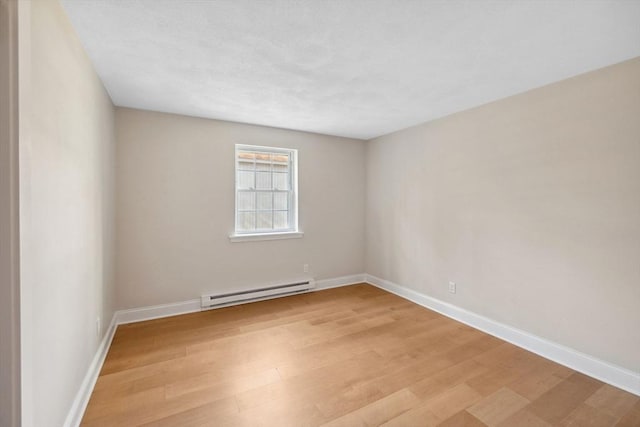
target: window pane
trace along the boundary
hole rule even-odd
[[[256,172],[256,187],[254,188],[261,189],[272,189],[271,178],[271,173],[269,172]]]
[[[278,173],[274,172],[273,175],[273,187],[274,189],[283,190],[289,190],[289,183],[288,185],[289,174],[287,173]]]
[[[255,198],[256,192],[238,192],[237,197],[237,206],[238,210],[255,210],[256,208]]]
[[[257,161],[256,165],[256,169],[260,171],[271,171],[271,164],[269,160],[265,161],[259,160],[261,161]]]
[[[288,168],[289,168],[288,164],[282,164],[274,163],[273,166],[273,170],[276,172],[288,172]]]
[[[254,172],[246,171],[238,171],[238,182],[237,184],[239,189],[250,189],[255,188],[254,178],[255,174]]]
[[[288,222],[288,212],[284,211],[274,211],[273,216],[274,214],[274,226],[273,224],[274,229],[285,229],[289,227]]]
[[[238,227],[240,231],[248,231],[255,230],[255,224],[256,216],[255,212],[238,212]]]
[[[276,171],[283,172],[287,172],[289,167],[289,155],[287,154],[275,154],[272,156],[273,166],[273,170]]]
[[[253,169],[253,165],[255,161],[256,157],[255,153],[253,153],[245,151],[238,151],[238,166],[242,169]]]
[[[258,214],[257,219],[258,217],[257,228],[260,229],[271,229],[273,228],[272,219],[273,214],[271,210],[267,212],[258,212]]]
[[[287,153],[279,153],[275,154],[275,153],[272,155],[272,159],[274,163],[283,163],[285,164],[289,162],[289,154]]]
[[[269,162],[270,162],[271,156],[269,153],[255,153],[255,155],[256,161]]]
[[[249,162],[250,161],[245,161],[241,160],[238,164],[238,169],[241,170],[252,170],[254,169],[254,165],[253,161]]]
[[[272,202],[272,193],[268,192],[269,193],[258,193],[257,196],[257,209],[260,210],[269,210],[273,209]]]
[[[288,201],[289,193],[277,192],[276,193],[272,193],[274,194],[273,209],[278,210],[288,210]]]

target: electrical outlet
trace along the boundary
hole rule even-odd
[[[309,264],[303,264],[303,271],[304,273],[308,273],[309,271]]]
[[[99,338],[100,337],[101,329],[101,321],[100,317],[97,317],[96,322],[96,334]]]
[[[449,285],[449,292],[455,294],[456,292],[456,283],[452,281],[450,281],[448,287]]]

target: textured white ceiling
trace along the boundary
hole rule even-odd
[[[446,115],[640,55],[640,0],[610,1],[541,1],[283,0],[61,0],[99,74],[116,105],[367,139]]]

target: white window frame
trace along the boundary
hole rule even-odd
[[[294,149],[240,144],[236,144],[234,152],[234,169],[235,175],[234,184],[234,196],[235,200],[234,213],[234,232],[230,237],[230,242],[237,242],[255,240],[271,240],[295,238],[301,238],[304,234],[299,230],[298,223],[298,151]],[[238,223],[238,194],[242,191],[248,191],[238,188],[239,164],[239,159],[238,155],[240,151],[245,151],[268,154],[289,154],[289,189],[288,215],[289,225],[286,229],[270,230],[257,230],[245,231],[239,230]],[[258,190],[253,187],[252,191],[257,192]],[[264,190],[271,192],[274,190]]]

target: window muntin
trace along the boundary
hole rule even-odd
[[[236,194],[235,231],[236,235],[245,234],[262,234],[288,232],[297,232],[297,167],[297,150],[243,145],[236,145]]]

